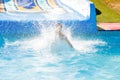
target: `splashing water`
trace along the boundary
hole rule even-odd
[[[71,28],[65,28],[67,27],[63,25],[63,31],[70,41],[74,47],[76,49],[71,48],[64,40],[60,40],[56,38],[56,35],[54,26],[50,26],[48,27],[43,25],[42,30],[41,28],[41,33],[39,36],[26,39],[22,40],[18,40],[14,42],[12,42],[5,40],[5,46],[1,48],[0,49],[0,79],[7,80],[14,80],[12,79],[19,80],[63,80],[86,80],[90,79],[91,80],[95,78],[109,80],[110,78],[114,79],[113,75],[114,76],[116,76],[117,72],[116,74],[113,74],[117,67],[113,68],[115,70],[108,72],[109,70],[108,66],[111,64],[116,64],[113,62],[119,62],[119,57],[116,57],[116,59],[112,56],[106,56],[108,57],[99,54],[95,54],[101,50],[96,46],[100,46],[101,47],[106,45],[108,44],[104,41],[103,41],[100,39],[93,40],[93,39],[86,40],[81,38],[82,37],[72,35],[71,30]],[[114,65],[111,65],[111,67],[114,67]],[[104,67],[102,66],[103,64],[104,66]]]
[[[120,79],[119,73],[120,71],[119,66],[120,68],[120,57],[119,55],[120,51],[119,47],[120,45],[119,41],[120,37],[119,31],[114,33],[108,32],[109,36],[104,32],[98,32],[98,34],[94,34],[93,33],[94,37],[90,35],[85,35],[83,38],[81,35],[77,36],[74,34],[72,34],[72,26],[71,28],[67,26],[63,25],[63,32],[67,37],[69,41],[70,41],[74,48],[70,48],[72,47],[63,39],[63,40],[59,39],[56,35],[56,31],[54,27],[54,26],[59,20],[64,22],[71,25],[75,27],[76,29],[79,28],[83,29],[83,28],[76,26],[81,21],[80,25],[89,31],[90,28],[92,32],[94,30],[95,30],[94,26],[96,26],[94,21],[95,17],[93,6],[93,4],[91,8],[90,7],[91,4],[89,4],[88,0],[71,0],[71,2],[68,0],[55,0],[57,4],[62,7],[62,11],[61,8],[57,8],[51,9],[50,5],[48,5],[47,0],[43,0],[45,5],[46,4],[42,13],[37,10],[30,11],[31,12],[33,13],[28,14],[30,10],[30,9],[23,11],[25,10],[18,10],[19,14],[16,11],[12,13],[8,11],[8,12],[0,14],[2,17],[0,20],[5,21],[7,21],[1,24],[1,32],[3,32],[3,35],[6,34],[12,33],[13,36],[9,36],[10,40],[5,38],[6,37],[2,38],[1,37],[0,35],[0,80],[116,80]],[[36,36],[31,36],[27,38],[24,34],[24,32],[29,34],[32,30],[34,35],[34,31],[31,29],[35,29],[34,28],[41,32],[40,35]],[[15,32],[16,34],[18,30],[18,34],[20,34],[19,31],[23,33],[25,39],[20,39],[18,38],[14,40],[14,34]],[[11,3],[7,3],[7,1],[4,5],[8,7],[6,8],[12,11],[12,6],[14,7],[16,5],[9,6],[9,4],[13,4]],[[39,25],[33,23],[32,25],[31,21],[35,21],[34,20],[39,22]],[[23,21],[31,22],[26,25]],[[46,5],[49,7],[49,11],[48,9],[46,13]],[[18,21],[18,23],[14,22],[15,23],[8,22],[10,21]],[[25,7],[30,5],[31,3],[26,5],[26,0],[25,2]],[[89,25],[83,26],[82,26],[82,24],[87,24]],[[20,1],[20,5],[24,5]],[[10,2],[14,0],[9,0]],[[51,1],[55,1],[53,0],[48,0]],[[92,15],[89,14],[92,12]],[[89,39],[84,39],[84,38],[88,38]],[[33,2],[32,0],[29,2]],[[40,4],[41,7],[41,3],[37,3]],[[22,13],[22,11],[24,12],[26,13]],[[6,24],[5,26],[4,28],[4,24]],[[33,1],[36,2],[37,0]],[[28,29],[30,29],[30,32],[29,31]],[[12,25],[15,24],[14,26]],[[11,31],[9,32],[6,31]],[[85,23],[84,22],[85,19]]]
[[[56,30],[54,25],[56,24],[54,24],[48,27],[46,27],[43,25],[42,24],[41,33],[39,36],[25,40],[21,41],[20,40],[13,42],[6,42],[6,45],[4,46],[14,45],[12,46],[19,45],[20,48],[23,49],[30,49],[34,50],[39,51],[43,49],[50,49],[52,46],[53,45],[56,43],[58,43],[54,46],[60,46],[60,45],[65,47],[66,44],[67,46],[68,47],[62,50],[67,50],[65,49],[70,48],[70,45],[65,42],[67,41],[62,40],[58,40],[60,39],[56,37]],[[73,46],[75,51],[78,50],[76,51],[83,52],[91,52],[89,53],[94,52],[95,52],[98,50],[94,47],[98,45],[100,45],[101,46],[106,44],[106,43],[100,40],[83,40],[79,37],[73,38],[71,32],[71,28],[66,28],[64,25],[63,30],[63,32],[67,37],[69,41],[70,41]],[[60,48],[62,47],[57,47]]]

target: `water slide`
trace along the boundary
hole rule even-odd
[[[41,28],[40,24],[42,24],[45,26],[53,26],[53,23],[55,23],[59,22],[68,27],[71,27],[73,31],[73,33],[78,34],[81,32],[89,32],[91,33],[96,31],[96,16],[94,4],[88,0],[0,0],[0,35],[6,35],[22,34],[39,33]]]

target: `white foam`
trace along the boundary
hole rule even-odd
[[[93,52],[97,52],[99,50],[95,47],[99,45],[100,46],[105,45],[105,42],[98,40],[77,40],[73,39],[72,43],[75,49],[81,52],[87,53],[85,52],[89,53]]]
[[[56,41],[56,37],[55,28],[53,27],[43,27],[41,30],[41,35],[33,39],[30,39],[22,41],[17,41],[13,43],[11,43],[7,42],[6,45],[6,46],[9,45],[16,45],[20,46],[21,49],[30,49],[38,51],[43,50],[50,50],[51,46],[53,43],[54,42]],[[69,41],[70,41],[74,48],[76,50],[80,52],[88,53],[95,52],[99,49],[96,48],[96,46],[100,45],[98,46],[102,46],[106,44],[104,41],[100,40],[85,40],[75,37],[77,38],[73,38],[70,30],[72,29],[64,27],[63,28],[63,32],[67,37]]]

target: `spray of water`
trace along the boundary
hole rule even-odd
[[[3,49],[0,49],[1,54],[0,63],[1,61],[2,71],[0,72],[6,72],[1,74],[8,76],[3,78],[4,79],[5,79],[12,76],[12,80],[14,77],[14,75],[21,75],[21,76],[17,78],[23,79],[27,79],[25,80],[32,79],[38,80],[40,79],[47,80],[51,80],[70,79],[68,80],[74,79],[72,80],[76,79],[76,75],[80,73],[79,71],[82,70],[89,71],[88,68],[88,63],[84,64],[83,63],[82,61],[88,62],[86,57],[82,57],[81,53],[93,53],[97,51],[99,49],[95,48],[95,46],[99,45],[105,45],[105,43],[103,41],[99,40],[84,40],[79,37],[73,37],[72,33],[71,32],[71,28],[69,28],[64,25],[63,26],[63,32],[71,43],[73,45],[74,49],[70,47],[70,45],[63,40],[60,40],[56,35],[56,29],[54,25],[56,24],[52,23],[51,26],[43,26],[45,25],[40,23],[41,29],[41,33],[40,35],[36,37],[23,40],[18,40],[14,42],[10,42],[6,40],[5,41],[5,45]],[[30,76],[31,77],[27,77],[23,75],[26,74]],[[10,71],[12,74],[7,75]],[[78,62],[81,61],[80,63]],[[8,68],[3,68],[6,67]]]
[[[7,42],[6,41],[6,46],[11,45],[19,45],[21,49],[30,49],[38,51],[45,49],[48,50],[52,48],[50,47],[53,47],[62,48],[63,46],[66,48],[62,49],[65,51],[70,49],[66,49],[71,47],[70,46],[70,45],[66,43],[66,41],[59,40],[58,36],[57,38],[56,35],[56,30],[55,25],[56,23],[51,24],[53,25],[48,26],[44,26],[44,24],[38,23],[40,24],[42,28],[41,29],[41,34],[39,36],[32,38],[34,39],[29,39],[21,41],[11,42],[13,43]],[[80,38],[74,37],[74,39],[72,35],[71,28],[69,27],[67,27],[63,25],[63,27],[62,32],[63,32],[65,36],[67,36],[68,39],[73,46],[74,50],[76,50],[83,53],[83,52],[86,53],[96,52],[98,50],[95,48],[98,44],[100,46],[105,45],[105,42],[104,42],[100,40],[84,40],[79,37]],[[64,46],[66,46],[67,44],[67,47]],[[55,49],[57,48],[53,48]],[[52,46],[53,45],[55,46]],[[60,47],[57,47],[58,46]]]

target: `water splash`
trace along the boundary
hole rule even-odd
[[[40,80],[38,79],[47,80],[60,80],[64,79],[65,80],[69,79],[70,80],[76,80],[83,79],[87,80],[88,79],[88,77],[95,74],[90,72],[94,72],[93,68],[90,67],[93,62],[96,61],[96,63],[100,61],[94,60],[93,56],[96,59],[96,54],[92,55],[88,55],[88,53],[93,53],[100,49],[94,47],[99,45],[100,46],[105,45],[105,42],[101,40],[85,40],[78,36],[76,37],[75,38],[71,31],[72,28],[63,25],[63,32],[68,38],[74,47],[76,49],[72,49],[69,44],[68,44],[63,40],[59,40],[57,36],[56,35],[55,29],[54,23],[49,23],[47,27],[43,24],[39,23],[39,25],[41,28],[41,34],[38,36],[20,40],[18,40],[11,42],[7,40],[5,40],[5,44],[3,48],[0,49],[0,79],[11,80],[15,79],[18,80],[27,80],[31,79]],[[95,64],[95,70],[97,68],[96,65],[99,66],[101,65],[99,64]],[[81,54],[85,53],[88,56],[81,55]],[[86,61],[91,61],[91,65],[89,62]],[[97,57],[98,60],[100,58],[98,57]],[[85,77],[83,76],[87,76],[87,78]],[[94,68],[94,65],[92,65],[93,66]],[[26,76],[27,74],[27,78]]]
[[[39,23],[41,27],[41,34],[39,36],[25,40],[21,41],[18,40],[18,41],[12,43],[6,42],[6,46],[13,45],[13,46],[18,45],[19,45],[21,49],[30,49],[38,51],[45,49],[49,50],[50,49],[52,48],[50,47],[56,47],[52,49],[62,48],[61,49],[61,51],[63,46],[63,51],[66,50],[64,51],[69,50],[73,48],[70,48],[70,45],[66,43],[66,41],[59,40],[56,36],[55,28],[55,24],[57,23],[52,23],[48,26],[50,27],[44,25],[44,24]],[[104,41],[100,40],[84,40],[79,37],[73,37],[74,35],[73,36],[71,30],[70,26],[69,28],[65,26],[63,28],[63,32],[67,37],[69,41],[70,41],[74,48],[74,50],[76,50],[82,53],[88,53],[97,52],[97,50],[96,46],[102,46],[106,44]]]

